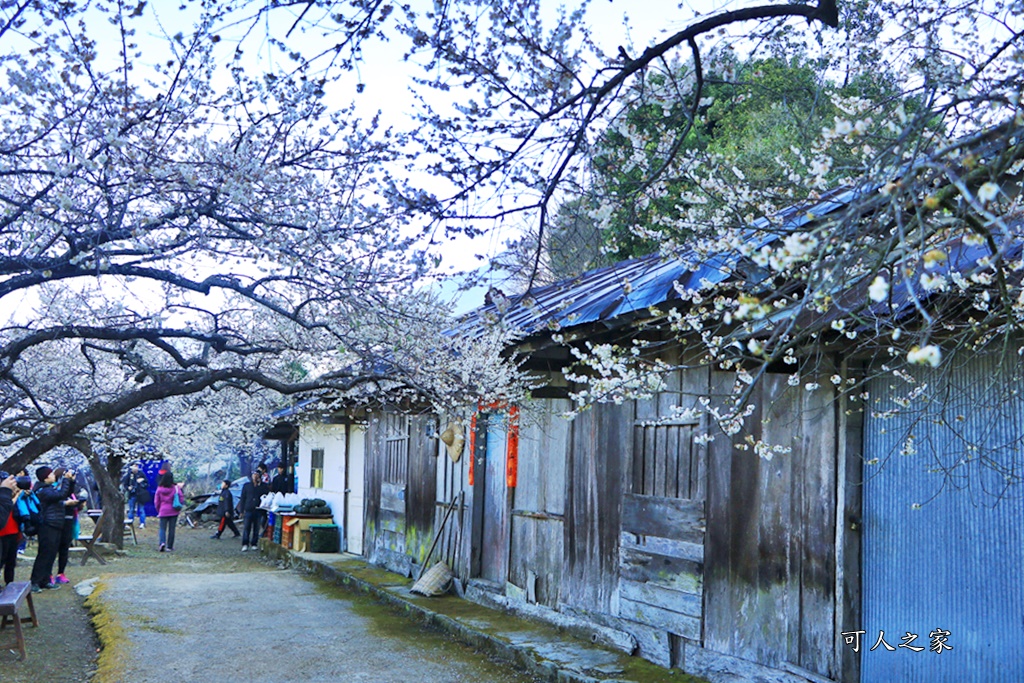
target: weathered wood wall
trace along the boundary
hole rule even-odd
[[[618,588],[619,547],[620,525],[625,478],[633,441],[634,406],[631,402],[620,405],[600,404],[580,415],[572,422],[570,456],[567,466],[567,481],[565,523],[564,571],[561,595],[562,601],[572,608],[615,615],[616,610],[613,604]]]
[[[508,582],[521,589],[527,602],[534,602],[553,608],[558,606],[562,578],[565,498],[565,471],[571,423],[560,415],[571,408],[566,399],[539,399],[523,409],[521,420],[518,472],[518,486],[514,489],[511,525],[511,546]]]
[[[444,561],[463,582],[469,578],[469,539],[467,529],[472,501],[472,492],[468,485],[468,465],[470,458],[468,425],[463,425],[464,442],[458,461],[453,461],[443,443],[439,443],[439,458],[436,469],[436,498],[433,529],[440,534],[431,562]],[[444,521],[447,510],[454,499],[455,505],[445,524]],[[448,419],[442,419],[440,423],[441,431],[449,424]]]
[[[843,395],[839,403],[838,451],[839,475],[837,479],[837,538],[836,542],[837,564],[836,580],[837,608],[835,634],[862,629],[863,623],[861,604],[862,588],[862,516],[864,473],[864,434],[865,414],[863,401],[851,401]],[[835,637],[836,656],[842,672],[841,680],[855,682],[861,680],[860,657],[839,637]],[[851,378],[862,380],[866,372],[863,368],[843,364],[841,375],[844,381]]]
[[[368,559],[399,573],[410,574],[415,565],[422,564],[433,538],[435,512],[438,447],[436,417],[428,415],[411,415],[393,411],[381,411],[371,419],[366,432],[366,462],[365,477],[366,505],[366,543]]]
[[[641,655],[664,665],[678,665],[684,640],[698,645],[702,638],[705,516],[706,448],[694,437],[705,430],[706,420],[681,416],[677,408],[696,408],[700,397],[708,395],[708,370],[698,369],[673,372],[665,378],[666,388],[656,397],[636,402],[630,483],[624,498],[621,532],[619,617],[648,626],[640,640]],[[630,631],[639,634],[639,627],[629,626]]]
[[[477,518],[480,533],[476,538],[479,560],[476,576],[493,584],[496,590],[504,589],[508,576],[511,517],[511,492],[506,483],[506,468],[508,417],[507,411],[496,411],[483,414],[478,420],[478,425],[484,427],[483,438],[476,438],[476,459],[474,501],[481,506],[481,514]]]
[[[800,669],[832,678],[837,675],[834,641],[835,599],[836,434],[835,407],[830,393],[824,386],[816,392],[788,386],[786,375],[765,375],[753,390],[754,413],[744,420],[744,428],[731,439],[722,435],[711,442],[709,453],[705,563],[705,648],[780,669]],[[793,449],[769,459],[755,455],[751,446],[759,439]],[[724,397],[735,380],[732,374],[712,374],[713,394]]]
[[[650,400],[594,406],[570,423],[559,416],[569,405],[565,399],[537,399],[522,411],[517,488],[487,490],[486,477],[505,477],[504,427],[495,428],[504,417],[493,416],[490,430],[482,418],[477,436],[476,487],[467,485],[470,435],[459,463],[453,463],[438,440],[425,438],[427,418],[402,418],[408,434],[406,480],[394,482],[396,442],[404,428],[399,415],[379,419],[368,433],[367,474],[368,547],[377,549],[372,561],[401,568],[395,554],[404,555],[407,569],[421,562],[451,500],[459,500],[441,536],[432,561],[445,560],[461,579],[481,577],[506,586],[506,594],[633,634],[639,645],[639,654],[658,663],[705,671],[744,671],[790,681],[794,676],[838,678],[842,653],[835,643],[837,625],[857,616],[845,595],[846,612],[837,612],[837,561],[853,576],[858,570],[837,547],[836,515],[854,514],[857,498],[837,499],[837,409],[826,387],[812,393],[787,384],[788,375],[767,374],[753,390],[754,411],[733,438],[719,433],[709,446],[695,436],[709,431],[708,418],[679,416],[677,407],[697,407],[703,397],[722,399],[736,380],[735,375],[693,368],[669,374],[665,391]],[[757,456],[751,445],[759,439],[792,449],[768,459]],[[482,534],[488,520],[506,520],[499,533]],[[858,450],[855,424],[848,425],[852,463]],[[482,550],[484,538],[495,547]]]
[[[365,437],[364,485],[364,555],[370,562],[379,563],[380,531],[382,468],[380,461],[380,451],[381,427],[379,423],[379,415],[373,415],[367,422]]]
[[[438,467],[438,448],[439,444],[437,424],[437,417],[433,415],[415,415],[410,418],[410,435],[407,486],[406,507],[406,553],[418,565],[423,565],[433,539],[435,524],[435,504],[437,499],[436,482],[436,474]]]
[[[380,412],[372,417],[367,428],[366,479],[366,530],[365,545],[368,559],[399,573],[408,574],[411,568],[411,559],[406,553],[406,486],[408,474],[410,417],[404,414],[389,412]]]

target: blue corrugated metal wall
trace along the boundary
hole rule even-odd
[[[1024,491],[1022,485],[1009,485],[999,469],[1019,478],[1024,472],[1024,460],[1019,443],[1024,433],[1024,384],[1020,379],[1019,360],[1015,354],[1001,364],[996,357],[976,357],[949,370],[944,379],[936,372],[919,374],[918,381],[929,382],[927,405],[885,416],[914,385],[889,376],[874,380],[869,384],[871,409],[865,423],[865,458],[879,463],[865,465],[863,570],[862,681],[868,683],[967,681],[1024,681]],[[949,631],[952,650],[933,653],[929,634],[938,629]],[[907,632],[919,635],[913,646],[925,646],[919,653],[900,646]],[[881,630],[894,651],[875,646]],[[909,436],[913,436],[915,454],[902,454]],[[992,458],[982,466],[980,457]],[[941,472],[955,466],[949,476]]]

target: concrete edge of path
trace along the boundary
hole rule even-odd
[[[426,625],[443,631],[486,654],[512,664],[537,679],[557,683],[688,683],[702,683],[704,679],[690,676],[678,670],[664,669],[642,659],[596,645],[557,630],[551,626],[509,614],[451,595],[440,598],[425,598],[409,593],[413,581],[348,555],[301,553],[289,550],[267,539],[260,539],[260,552],[269,559],[312,575],[327,582],[373,596],[383,603]]]
[[[116,610],[112,609],[105,596],[108,586],[104,575],[86,581],[75,587],[75,591],[85,599],[84,604],[90,615],[90,620],[100,644],[96,669],[91,679],[92,683],[113,683],[119,679],[119,673],[123,668],[128,640],[122,619]]]

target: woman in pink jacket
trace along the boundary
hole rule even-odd
[[[154,503],[159,521],[159,552],[173,551],[175,532],[178,518],[181,508],[173,506],[176,492],[180,502],[184,504],[184,495],[182,490],[174,481],[173,474],[167,470],[160,478],[154,497]]]

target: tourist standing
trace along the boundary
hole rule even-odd
[[[35,492],[40,504],[41,523],[38,532],[38,544],[37,555],[31,574],[32,591],[37,593],[44,589],[59,589],[59,584],[50,583],[50,578],[58,550],[64,524],[65,510],[64,501],[70,496],[73,486],[74,471],[66,471],[58,482],[53,470],[45,465],[36,470],[37,483]]]
[[[37,496],[32,490],[31,479],[23,469],[16,479],[19,489],[23,492],[16,498],[14,513],[17,517],[21,533],[17,552],[22,555],[27,547],[27,539],[37,537],[38,529],[41,525],[40,505]]]
[[[286,473],[286,465],[282,460],[277,466],[277,473],[274,477],[271,483],[271,492],[284,494],[292,492],[289,484],[288,477]]]
[[[174,551],[175,532],[179,515],[184,503],[184,495],[179,485],[175,483],[172,472],[168,469],[160,477],[154,498],[154,503],[159,521],[159,552]],[[175,503],[176,498],[178,502],[177,507]]]
[[[69,558],[70,545],[78,538],[80,528],[78,519],[79,509],[83,501],[79,501],[73,490],[75,484],[72,484],[72,492],[64,502],[64,521],[58,546],[57,559],[57,577],[50,577],[49,583],[60,584],[66,584],[70,581],[65,574]],[[54,472],[54,476],[59,479],[64,475],[64,468],[58,467]]]
[[[20,529],[15,511],[17,500],[23,492],[16,486],[16,478],[12,476],[3,476],[0,482],[0,564],[3,568],[3,580],[5,585],[14,581],[16,568],[18,543],[20,536]]]
[[[141,470],[138,462],[133,462],[122,480],[122,487],[127,497],[127,520],[132,523],[137,512],[140,523],[139,528],[144,529],[146,520],[145,505],[150,501],[149,480]]]
[[[261,497],[269,492],[269,486],[262,481],[262,477],[260,471],[254,471],[251,476],[251,480],[244,485],[240,498],[240,506],[244,519],[241,551],[246,552],[251,548],[256,550],[260,533],[260,524],[262,516],[262,512],[259,508]]]

